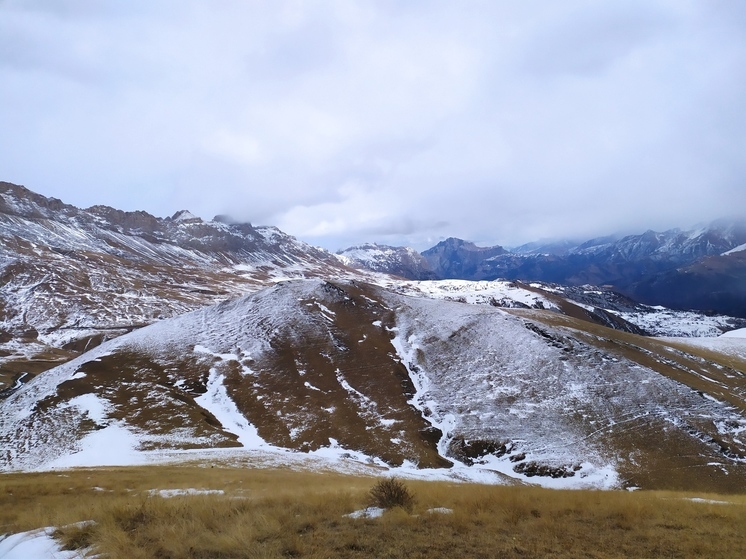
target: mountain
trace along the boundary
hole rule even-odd
[[[742,434],[746,429],[746,348],[740,339],[714,337],[694,342],[682,338],[652,339],[644,335],[710,335],[744,326],[734,319],[646,306],[607,288],[532,281],[413,281],[347,267],[355,262],[404,275],[428,274],[426,260],[456,273],[485,274],[500,262],[519,258],[527,268],[544,259],[558,261],[621,254],[640,259],[672,247],[695,263],[714,262],[700,272],[729,273],[719,262],[742,258],[743,242],[702,261],[703,238],[719,251],[739,239],[736,230],[725,245],[709,233],[628,239],[597,239],[548,256],[535,247],[523,255],[449,239],[421,258],[408,250],[369,244],[336,256],[308,245],[273,228],[236,223],[224,216],[206,222],[183,209],[167,218],[97,206],[83,210],[8,183],[0,186],[0,471],[172,460],[243,460],[252,463],[294,464],[317,459],[328,467],[485,482],[536,483],[552,487],[637,487],[737,491],[746,483],[746,451]]]
[[[21,372],[35,373],[68,359],[105,340],[158,320],[254,291],[273,282],[292,277],[361,277],[362,273],[350,270],[330,253],[303,243],[275,228],[228,222],[227,218],[206,222],[183,210],[168,218],[158,218],[141,211],[125,212],[101,205],[82,210],[52,198],[47,198],[18,185],[2,182],[0,188],[0,374],[2,382]]]
[[[699,312],[675,310],[659,306],[651,306],[639,303],[612,290],[594,286],[566,286],[536,282],[528,283],[502,280],[486,281],[452,280],[422,281],[379,281],[379,284],[394,292],[414,296],[511,309],[534,309],[545,310],[620,331],[646,336],[658,336],[691,338],[704,337],[713,338],[730,331],[746,328],[746,319],[721,315],[704,314]]]
[[[559,241],[528,243],[508,252],[502,246],[480,247],[460,239],[450,238],[421,253],[439,279],[495,280],[499,278],[577,286],[590,285],[607,286],[643,303],[726,314],[746,318],[746,265],[743,248],[746,243],[746,220],[723,220],[687,231],[676,229],[661,232],[650,231],[637,235],[599,237],[580,243]],[[389,271],[381,264],[376,269],[382,272]]]
[[[223,215],[206,222],[185,210],[163,219],[141,212],[125,212],[100,205],[83,210],[10,183],[0,184],[0,391],[16,382],[21,374],[32,375],[68,360],[104,341],[150,323],[257,290],[282,279],[305,277],[350,278],[381,282],[374,274],[350,268],[345,263],[406,277],[431,278],[433,274],[425,257],[410,249],[367,244],[336,255],[301,242],[275,228],[236,223]],[[631,332],[664,334],[715,333],[740,326],[725,319],[696,331],[683,323],[691,317],[659,320],[660,310],[637,307],[624,314],[609,312],[610,297],[590,303],[581,296],[576,305],[555,304],[555,311]],[[516,259],[528,266],[539,258],[509,254],[501,247],[485,249],[451,238],[430,250],[430,257],[454,273],[484,275],[498,263]],[[607,250],[613,241],[601,239],[572,250],[583,252]],[[640,284],[639,290],[668,294],[677,292],[666,284]],[[739,282],[721,283],[722,272],[705,285],[731,285],[728,293],[738,293]],[[538,283],[523,288],[550,291],[561,289],[556,284]],[[490,304],[510,307],[520,303],[498,295]],[[542,277],[541,269],[524,272],[524,277]],[[565,290],[561,297],[571,300],[579,293]],[[690,290],[694,294],[706,291],[695,283]],[[721,257],[730,261],[741,257],[735,253]]]
[[[646,277],[631,286],[628,290],[642,301],[653,301],[662,305],[690,308],[709,309],[746,318],[746,246],[742,245],[722,254],[705,257],[689,265],[666,271],[656,275]]]
[[[488,247],[478,247],[473,243],[451,237],[439,243],[435,246],[423,252],[422,255],[439,278],[472,279],[476,280],[485,279],[496,279],[496,277],[488,278],[490,266],[489,262],[496,257],[507,254],[507,250],[500,246]]]
[[[426,259],[415,250],[408,247],[393,247],[373,243],[348,248],[337,253],[338,258],[346,265],[394,275],[409,279],[420,280],[432,280],[437,278]]]
[[[274,228],[237,223],[222,215],[206,222],[183,209],[164,219],[142,212],[125,212],[101,205],[83,210],[10,183],[0,184],[0,390],[72,358],[106,340],[160,320],[251,292],[283,279],[307,277],[354,278],[385,282],[374,274],[350,268],[343,263],[367,262],[369,268],[385,269],[400,276],[432,277],[425,259],[412,250],[370,244],[337,256],[306,244]],[[578,311],[578,307],[567,307],[578,316],[585,313],[588,320],[635,332],[643,332],[627,321],[609,316],[605,311]],[[497,297],[494,305],[516,305],[511,298]]]
[[[746,448],[741,437],[746,428],[746,348],[741,344],[735,354],[688,346],[677,340],[657,340],[609,329],[541,308],[506,308],[406,295],[362,282],[312,279],[283,282],[251,295],[164,320],[109,341],[67,363],[40,374],[0,402],[0,467],[6,471],[101,463],[101,448],[116,448],[121,460],[196,459],[200,452],[241,452],[246,456],[334,456],[337,461],[355,461],[394,471],[494,482],[535,482],[552,487],[686,488],[690,490],[741,491],[746,481]]]

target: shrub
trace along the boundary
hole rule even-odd
[[[392,477],[378,481],[370,491],[370,506],[373,506],[388,509],[396,507],[400,507],[409,512],[412,510],[415,500],[414,494],[410,492],[404,483],[396,477]]]

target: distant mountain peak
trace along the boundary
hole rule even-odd
[[[180,210],[175,213],[170,219],[175,222],[182,223],[190,222],[191,223],[202,222],[202,219],[198,217],[193,214],[188,210]]]
[[[488,259],[509,253],[506,249],[498,245],[490,247],[477,247],[474,243],[453,237],[451,237],[426,250],[422,254],[436,274],[443,278],[456,278],[485,279],[481,270],[481,264]]]

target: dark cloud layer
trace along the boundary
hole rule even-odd
[[[222,212],[256,223],[272,223],[301,238],[334,249],[370,240],[425,248],[451,234],[486,243],[517,244],[540,237],[585,236],[615,231],[690,225],[746,209],[746,81],[746,11],[739,3],[711,0],[464,2],[248,2],[148,1],[118,2],[6,0],[0,3],[0,177],[84,207],[101,203],[165,215],[185,207],[206,218]]]

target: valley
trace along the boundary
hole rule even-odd
[[[392,474],[422,488],[487,486],[576,490],[641,490],[740,495],[746,482],[746,318],[639,302],[611,287],[527,279],[435,279],[416,251],[367,245],[338,256],[306,244],[272,227],[233,223],[225,217],[206,222],[182,210],[168,219],[98,207],[82,210],[9,183],[0,183],[0,470],[4,481],[104,474],[111,468],[128,467],[122,472],[175,472],[184,467],[272,477],[272,472],[333,476],[333,486],[359,486]],[[514,257],[503,251],[479,251],[461,268]],[[382,526],[418,523],[387,512]],[[16,519],[7,524],[15,532],[40,525]],[[188,498],[212,500],[219,509],[222,496],[198,494]],[[59,526],[92,518],[74,518],[44,521]],[[453,494],[438,506],[460,506]],[[358,507],[355,495],[342,508]],[[510,499],[537,499],[529,492]],[[159,514],[173,514],[150,501]]]

